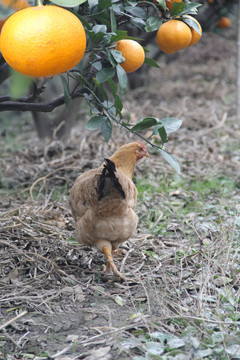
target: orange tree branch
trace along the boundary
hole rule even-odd
[[[65,98],[63,94],[52,101],[47,103],[41,103],[27,102],[22,100],[14,101],[9,100],[9,97],[7,100],[3,99],[7,97],[0,97],[0,111],[18,110],[21,111],[33,111],[46,112],[50,112],[54,110],[55,108],[60,106],[64,104],[65,102]],[[71,96],[72,99],[78,98],[83,96],[83,93],[87,91],[84,88],[74,93]]]

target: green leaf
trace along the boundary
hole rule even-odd
[[[72,237],[65,240],[68,240],[66,241],[72,244],[75,244],[76,245],[80,243],[74,238]]]
[[[64,7],[74,7],[78,6],[87,1],[88,0],[51,0],[51,2],[57,5]]]
[[[141,119],[136,125],[131,128],[132,131],[140,131],[146,129],[147,129],[159,123],[159,119],[158,119],[154,117],[146,117],[148,118]]]
[[[67,81],[63,75],[60,76],[63,86],[64,92],[64,96],[67,109],[69,111],[72,99],[71,98],[68,82]]]
[[[117,63],[121,63],[125,61],[125,59],[122,54],[121,51],[115,50],[110,50],[110,52],[114,59]]]
[[[35,355],[34,354],[30,354],[21,352],[17,354],[19,355],[19,356],[30,359],[34,359]]]
[[[167,134],[165,129],[163,125],[157,125],[159,126],[158,129],[158,133],[163,143],[167,143],[168,141]]]
[[[123,5],[122,3],[124,2],[119,2],[119,1],[117,2],[116,0],[114,1],[116,2],[112,1],[113,4],[112,5],[114,13],[118,14],[119,15],[123,15]]]
[[[200,36],[201,34],[201,30],[197,22],[183,15],[182,18],[184,22],[185,23],[190,27],[194,29]]]
[[[165,151],[161,149],[159,149],[159,151],[164,159],[168,162],[177,173],[180,174],[181,170],[180,169],[180,165],[176,158],[175,158],[171,155]]]
[[[146,58],[145,56],[145,60],[144,63],[148,65],[153,67],[160,68],[160,67],[157,63],[157,61],[156,63],[153,59],[149,58]]]
[[[146,22],[145,31],[147,32],[151,32],[159,29],[159,28],[162,24],[162,20],[158,17],[154,16],[150,16],[147,20]]]
[[[165,119],[161,119],[161,121],[165,129],[167,134],[171,133],[172,132],[176,131],[180,128],[182,124],[182,120],[181,119],[173,118],[163,118]]]
[[[172,338],[168,340],[168,346],[170,350],[176,349],[184,346],[185,345],[185,341],[182,339],[176,336],[172,337]]]
[[[163,344],[155,342],[149,342],[145,344],[146,348],[147,348],[149,357],[155,359],[153,358],[158,357],[160,360],[160,355],[164,353],[165,349],[165,346]]]
[[[172,3],[172,8],[170,12],[170,14],[171,16],[178,15],[183,11],[184,11],[185,7],[185,3],[175,2]]]
[[[112,33],[107,33],[109,34],[104,35],[103,40],[103,47],[105,48],[111,44],[111,41]]]
[[[11,89],[10,87],[11,97],[14,99],[16,99],[25,94],[28,90],[33,82],[33,78],[30,77],[22,74],[16,71],[11,68]]]
[[[197,350],[195,354],[196,357],[201,359],[206,357],[207,359],[207,356],[211,355],[213,351],[209,348],[205,349]]]
[[[114,299],[114,300],[119,306],[123,306],[124,302],[122,298],[118,295],[116,295]]]
[[[107,32],[107,27],[106,25],[102,25],[96,24],[92,29],[93,32],[97,34],[99,33],[106,34]]]
[[[92,65],[96,70],[100,71],[102,68],[102,63],[99,59],[99,61],[94,62]]]
[[[127,5],[124,7],[125,11],[126,11],[132,15],[133,15],[138,18],[145,20],[147,20],[148,16],[148,14],[144,9],[137,6],[129,6]]]
[[[112,4],[111,0],[99,0],[98,5],[98,10],[100,11],[105,9],[111,6]]]
[[[107,27],[109,30],[111,26],[110,22],[110,19],[107,11],[105,10],[101,11],[103,12],[97,14],[96,17],[99,24],[103,24],[107,26]]]
[[[167,10],[166,1],[167,0],[156,0],[158,4],[159,5],[166,11]]]
[[[178,130],[182,124],[182,120],[174,118],[163,118],[165,119],[161,119],[161,124],[156,125],[154,128],[152,135],[155,135],[159,133],[159,128],[162,126],[164,126],[166,133],[168,134],[170,133]]]
[[[100,116],[95,116],[90,119],[87,124],[86,127],[89,130],[94,130],[102,127],[103,123],[106,121],[107,117],[103,115],[98,115]]]
[[[99,30],[98,32],[98,25],[95,26],[97,27],[95,27],[91,30],[86,29],[86,33],[93,44],[93,46],[101,40],[106,34],[105,32]],[[104,25],[100,25],[99,28],[103,28],[103,26],[105,27],[105,25]]]
[[[115,82],[110,78],[108,78],[108,83],[112,91],[114,97],[116,96],[117,90],[117,86]]]
[[[226,352],[227,354],[232,356],[234,360],[235,359],[240,359],[240,345],[238,344],[233,344],[226,347]]]
[[[107,82],[108,78],[112,78],[113,77],[115,73],[115,69],[111,67],[106,67],[102,68],[96,75],[96,78],[99,83]]]
[[[154,252],[150,250],[142,250],[143,253],[152,257],[152,258],[156,260],[160,260],[160,256]]]
[[[116,109],[118,114],[120,114],[122,110],[123,106],[122,101],[119,95],[117,93],[114,99],[114,105]]]
[[[178,3],[174,2],[172,8],[171,13],[170,11],[171,16],[174,15],[182,15],[196,12],[196,9],[200,6],[202,5],[198,3],[188,3],[186,4],[182,3]],[[184,9],[179,12],[176,14],[172,14],[172,11],[174,11],[174,9],[178,4],[180,4],[178,5],[184,4]]]
[[[113,9],[112,7],[110,10],[110,14],[111,28],[111,32],[115,32],[117,29],[117,24]]]
[[[132,25],[136,26],[137,27],[141,30],[144,30],[146,25],[146,23],[143,19],[139,18],[132,18],[130,21]]]
[[[128,319],[132,320],[137,318],[142,317],[142,313],[140,312],[136,312],[138,313],[133,313],[135,314],[130,315]],[[134,335],[136,335],[136,332],[134,332]]]
[[[130,36],[127,35],[127,31],[122,30],[118,30],[114,32],[116,33],[112,35],[111,39],[111,43],[116,42],[122,39],[128,39],[137,40],[141,40],[141,39],[136,37]]]
[[[126,73],[122,67],[122,66],[118,64],[116,67],[118,80],[119,81],[120,89],[120,93],[123,94],[126,89],[127,85],[127,77]]]
[[[90,10],[94,10],[92,9],[95,8],[98,4],[98,0],[88,0],[88,5],[89,3]]]
[[[107,100],[108,98],[108,97],[107,93],[103,87],[99,82],[97,79],[93,78],[93,80],[98,90],[99,94],[103,99]]]
[[[111,122],[107,117],[106,120],[104,122],[101,127],[102,133],[106,142],[108,143],[109,139],[110,140],[112,132],[112,126]]]

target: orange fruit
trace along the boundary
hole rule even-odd
[[[191,46],[195,44],[201,39],[202,33],[202,29],[200,23],[193,17],[189,15],[184,15],[184,17],[186,17],[196,22],[199,28],[200,32],[200,35],[194,28],[190,27],[190,28],[192,35],[192,39],[189,45],[187,46]]]
[[[182,0],[166,0],[166,4],[169,10],[170,11],[171,11],[173,2],[182,2]]]
[[[192,39],[192,34],[190,28],[183,21],[177,20],[169,20],[161,25],[157,33],[156,40],[159,47],[162,51],[168,54],[174,53],[189,46]]]
[[[217,26],[220,28],[227,28],[231,26],[231,20],[227,17],[221,17],[217,23]]]
[[[29,7],[16,12],[9,17],[3,26],[1,34],[1,48],[2,54],[8,64],[20,73],[35,77],[50,76],[64,72],[74,67],[82,58],[85,52],[86,46],[86,36],[85,31],[81,22],[74,14],[67,10],[54,5],[49,5],[45,6],[39,6]]]
[[[214,0],[208,0],[209,5],[210,4],[213,4]]]
[[[121,52],[123,57],[126,58],[124,62],[120,64],[127,74],[135,71],[143,65],[145,58],[145,53],[143,47],[137,42],[133,40],[125,39],[118,41],[115,49]]]
[[[30,6],[28,1],[26,0],[0,0],[0,2],[4,5],[12,8],[13,9],[18,10],[26,8]]]

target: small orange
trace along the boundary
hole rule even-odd
[[[227,28],[231,26],[231,20],[227,17],[223,17],[225,16],[221,17],[217,23],[217,26],[220,28]]]
[[[172,4],[175,2],[182,2],[182,0],[166,0],[166,4],[170,12],[172,8]]]
[[[189,45],[187,46],[191,46],[195,44],[201,39],[202,33],[202,28],[199,22],[193,17],[189,15],[184,15],[184,17],[186,17],[196,22],[199,28],[200,32],[200,35],[194,28],[190,27],[192,35],[192,39]]]
[[[1,34],[1,48],[2,54],[8,64],[20,73],[34,77],[49,76],[64,72],[75,66],[82,58],[85,52],[86,46],[86,35],[82,24],[78,18],[71,12],[63,8],[53,5],[41,6],[43,5],[26,8],[16,12],[9,17],[3,26]]]
[[[124,62],[120,64],[127,74],[135,71],[143,65],[145,58],[145,53],[143,47],[137,42],[133,40],[128,39],[124,39],[118,41],[115,49],[121,52],[123,57],[126,58]]]
[[[11,7],[13,9],[18,10],[26,8],[30,6],[29,2],[26,0],[0,0],[0,4],[1,3],[6,6]]]
[[[156,40],[159,47],[162,51],[168,54],[174,53],[189,46],[192,39],[192,34],[190,28],[183,21],[177,20],[169,20],[161,25],[157,33]]]

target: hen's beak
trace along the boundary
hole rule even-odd
[[[149,157],[149,154],[147,152],[143,155],[146,157]]]

